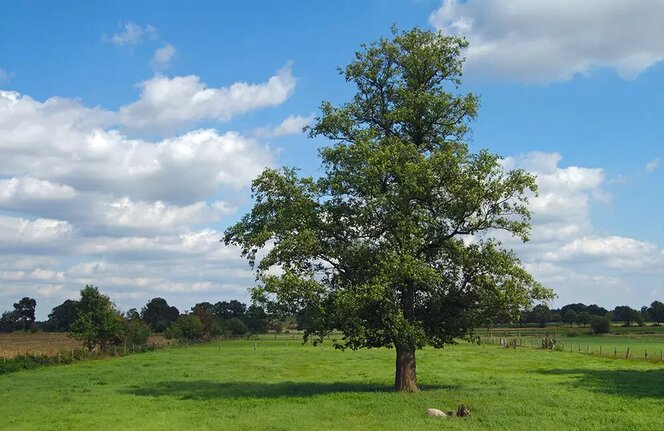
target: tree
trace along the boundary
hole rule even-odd
[[[141,317],[151,328],[155,332],[163,332],[176,320],[177,320],[180,314],[177,308],[169,305],[165,299],[158,297],[152,299],[145,305],[141,311]]]
[[[532,315],[534,322],[539,324],[541,327],[545,327],[547,322],[551,321],[552,313],[548,306],[544,304],[539,304],[534,307],[532,311]]]
[[[562,321],[565,323],[569,323],[571,328],[573,323],[576,323],[577,319],[577,313],[573,310],[575,309],[568,309],[567,311],[562,314]]]
[[[223,320],[228,320],[232,318],[242,319],[247,311],[246,305],[236,300],[231,300],[230,302],[226,301],[222,301],[218,302],[214,305],[214,314],[219,318]]]
[[[651,320],[658,324],[664,321],[664,303],[657,301],[653,301],[648,309],[648,315]]]
[[[638,311],[628,306],[617,306],[613,311],[613,321],[623,321],[625,326],[630,326],[632,322],[638,321],[640,316]]]
[[[576,318],[576,322],[579,326],[580,325],[584,326],[589,324],[592,316],[591,314],[585,311],[582,312],[577,314]]]
[[[236,336],[244,335],[249,331],[248,328],[244,322],[238,318],[232,318],[228,320],[224,323],[226,331],[231,335]]]
[[[48,320],[46,323],[47,330],[54,332],[67,332],[77,317],[77,308],[78,302],[74,300],[65,300],[61,305],[56,306],[48,316]]]
[[[272,304],[291,317],[306,307],[312,314],[304,336],[319,341],[333,330],[342,331],[343,339],[334,341],[336,348],[394,347],[396,351],[395,389],[416,391],[416,350],[428,344],[438,348],[470,333],[475,325],[503,314],[517,320],[521,308],[529,307],[534,299],[546,300],[553,296],[530,276],[512,251],[504,249],[493,235],[500,230],[526,241],[530,230],[526,193],[536,191],[535,177],[521,170],[504,171],[499,157],[485,150],[471,154],[465,140],[470,122],[477,114],[478,98],[471,94],[459,94],[463,50],[468,44],[461,38],[415,29],[365,46],[341,73],[358,88],[354,99],[339,107],[323,101],[322,112],[308,132],[311,137],[323,136],[334,142],[320,151],[323,166],[321,178],[299,177],[295,169],[267,169],[252,183],[254,209],[224,233],[225,244],[237,244],[256,270],[260,285],[252,291],[254,302]],[[274,265],[284,269],[280,276],[267,271]],[[259,261],[257,252],[272,244]]]
[[[74,338],[83,341],[88,349],[92,350],[98,345],[102,351],[107,350],[110,345],[117,343],[122,339],[123,324],[123,320],[122,316],[111,301],[109,297],[101,293],[97,287],[92,285],[87,285],[80,293],[81,297],[77,305],[77,317],[71,326],[69,331],[69,335]]]
[[[123,338],[127,345],[136,346],[146,346],[148,342],[151,332],[149,325],[139,318],[134,315],[129,318],[123,320]]]
[[[199,317],[191,314],[186,315],[181,315],[168,329],[165,334],[167,338],[176,339],[181,342],[190,341],[199,341],[205,339],[205,328]]]
[[[249,306],[245,315],[244,322],[247,326],[248,330],[251,334],[262,334],[267,333],[268,329],[269,321],[269,317],[263,308],[256,305]]]
[[[25,297],[13,304],[14,310],[14,314],[16,321],[17,329],[21,330],[28,331],[35,321],[36,299]]]
[[[601,316],[605,317],[608,312],[608,310],[595,304],[590,304],[592,305],[587,306],[585,310],[587,312],[593,315]]]
[[[590,320],[590,325],[593,332],[597,334],[604,334],[609,333],[610,329],[610,320],[603,316],[591,315]]]
[[[17,321],[18,317],[15,311],[5,311],[0,318],[0,332],[10,333],[16,330],[18,326]]]
[[[222,328],[220,323],[214,312],[214,306],[208,302],[204,302],[195,305],[192,309],[192,314],[198,317],[204,327],[205,338],[212,338],[221,334]]]

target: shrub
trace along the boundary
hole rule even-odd
[[[197,341],[205,339],[205,328],[199,317],[191,314],[189,315],[181,315],[170,327],[166,332],[166,338],[172,339],[176,339],[181,342],[186,341]]]
[[[593,316],[590,321],[590,325],[593,332],[597,334],[602,334],[609,333],[610,329],[610,321],[608,318],[600,316]]]
[[[124,322],[124,329],[123,333],[125,342],[129,345],[143,346],[147,345],[148,340],[151,334],[150,326],[146,323],[139,319],[129,319]]]

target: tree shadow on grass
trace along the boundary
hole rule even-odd
[[[204,400],[226,398],[268,398],[291,397],[310,397],[318,395],[337,393],[358,393],[389,392],[393,391],[392,387],[378,384],[372,384],[348,382],[333,382],[329,383],[311,382],[286,382],[272,383],[250,382],[219,382],[203,380],[195,381],[166,381],[152,383],[148,385],[121,390],[125,393],[140,396],[153,397],[173,396],[181,399]],[[421,390],[452,389],[458,389],[458,386],[427,385],[420,385]]]
[[[569,375],[575,377],[572,386],[606,394],[627,396],[637,398],[664,398],[664,369],[656,370],[601,370],[579,369],[557,369],[553,370],[538,371],[538,373],[546,375]],[[570,383],[565,382],[566,385]]]

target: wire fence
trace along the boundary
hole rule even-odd
[[[642,360],[654,362],[664,362],[664,347],[658,349],[656,348],[639,347],[634,349],[630,346],[606,345],[564,341],[560,341],[555,338],[547,337],[538,338],[532,337],[520,337],[512,338],[506,337],[480,336],[479,340],[481,344],[488,344],[499,345],[505,348],[522,348],[546,350],[577,353],[610,358],[623,359]]]

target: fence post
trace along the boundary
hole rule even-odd
[[[626,354],[626,359],[629,359],[630,348],[628,346]]]
[[[614,357],[618,356],[617,355],[617,349],[614,345]]]
[[[646,348],[644,351],[644,360],[647,360],[648,355],[647,350]]]
[[[602,353],[602,347],[600,344],[599,349],[599,354],[601,357]]]

